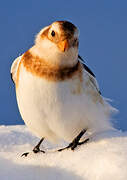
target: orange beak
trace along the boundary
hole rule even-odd
[[[65,52],[66,48],[67,50],[69,46],[68,43],[67,39],[64,40],[58,43],[58,48],[63,52]]]

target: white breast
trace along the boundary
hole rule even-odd
[[[77,136],[80,131],[85,128],[90,129],[94,128],[97,129],[104,125],[105,127],[109,125],[105,118],[104,112],[101,106],[103,105],[93,103],[90,97],[87,92],[85,84],[81,87],[77,78],[59,82],[48,81],[33,75],[25,70],[25,69],[21,64],[21,67],[18,86],[16,91],[18,104],[21,115],[26,124],[32,131],[34,133],[40,138],[44,137],[50,140],[50,141],[54,141],[62,138],[67,141],[72,141],[73,138]]]

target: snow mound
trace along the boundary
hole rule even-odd
[[[45,141],[43,145],[48,152],[44,154],[42,153],[35,154],[31,152],[27,157],[21,157],[21,153],[28,152],[33,149],[34,145],[36,145],[39,140],[31,134],[25,126],[0,126],[0,180],[114,180],[127,180],[127,133],[123,133],[116,130],[112,131],[108,131],[97,134],[90,142],[78,148],[73,152],[70,150],[66,150],[62,152],[56,152],[55,149],[56,147],[52,145]]]

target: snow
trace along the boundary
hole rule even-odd
[[[0,180],[66,180],[115,180],[127,180],[127,134],[116,130],[102,132],[95,135],[94,136],[89,143],[83,145],[77,148],[74,152],[70,150],[66,150],[61,152],[57,152],[56,149],[57,147],[45,141],[41,147],[48,152],[44,154],[42,153],[34,154],[31,150],[38,143],[39,139],[32,135],[25,126],[18,126],[0,126]],[[21,157],[21,153],[31,151],[31,153],[26,157]],[[64,145],[63,143],[60,145]]]

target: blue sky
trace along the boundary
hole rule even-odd
[[[75,24],[80,29],[80,42],[79,53],[84,58],[88,65],[93,71],[95,73],[100,86],[101,91],[104,96],[113,100],[112,105],[119,109],[120,113],[114,117],[114,124],[118,129],[127,130],[127,112],[126,108],[127,94],[126,96],[127,88],[127,1],[123,0],[108,0],[104,1],[100,0],[81,0],[83,1],[65,0],[61,1],[56,0],[52,1],[46,0],[47,1],[37,0],[24,0],[20,1],[14,0],[13,1],[1,0],[0,5],[0,20],[1,24],[0,29],[0,47],[1,51],[0,56],[1,63],[0,70],[0,80],[1,84],[0,89],[0,124],[23,124],[23,122],[18,111],[16,101],[14,85],[11,81],[9,72],[11,64],[15,58],[30,48],[33,44],[36,33],[43,27],[57,20],[68,20]]]

